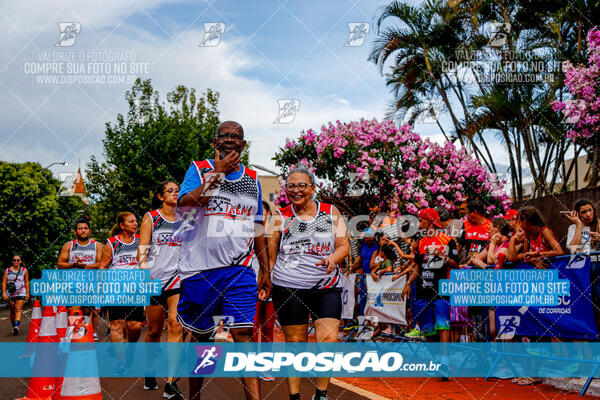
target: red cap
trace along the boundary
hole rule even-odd
[[[504,218],[508,220],[518,219],[519,212],[517,210],[513,209],[509,209],[505,214]]]
[[[438,213],[435,209],[431,208],[427,208],[420,210],[418,213],[418,217],[421,218],[425,219],[431,222],[435,226],[439,228],[441,228],[440,222],[440,218]]]

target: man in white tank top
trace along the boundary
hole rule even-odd
[[[97,269],[100,263],[102,252],[102,245],[94,240],[90,238],[91,230],[89,220],[82,218],[76,221],[74,225],[75,239],[64,244],[58,258],[57,265],[59,269],[69,269],[73,268],[88,269]],[[84,307],[83,314],[89,314],[91,319],[94,332],[94,339],[98,339],[97,331],[99,307],[88,308],[90,307]],[[78,306],[69,307],[69,311],[80,309],[82,308]]]
[[[226,316],[223,320],[236,342],[251,342],[257,297],[261,300],[269,296],[271,286],[264,229],[256,229],[258,224],[262,225],[262,195],[256,172],[240,164],[240,155],[246,145],[242,126],[238,122],[228,121],[218,126],[213,143],[215,150],[215,159],[192,162],[181,186],[178,201],[178,211],[184,219],[178,235],[182,244],[179,262],[179,275],[181,279],[180,300],[178,306],[178,319],[184,328],[192,332],[196,341],[208,341],[219,322],[214,316]],[[243,377],[246,399],[260,399],[260,388],[256,377]],[[202,385],[202,378],[190,378],[190,398],[198,398]],[[253,257],[258,257],[260,268],[258,283],[251,267]]]
[[[88,219],[78,219],[75,224],[75,239],[64,244],[58,257],[57,266],[61,269],[79,268],[84,269],[96,269],[99,265],[102,253],[102,246],[94,240],[90,238],[91,231]]]

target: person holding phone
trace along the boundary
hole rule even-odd
[[[570,211],[561,211],[562,215],[572,222],[568,229],[566,243],[571,253],[585,252],[598,249],[600,242],[600,221],[597,216],[595,207],[591,201],[582,197],[574,203],[574,210]]]
[[[23,264],[23,260],[20,255],[15,254],[12,259],[12,265],[5,270],[2,282],[3,299],[9,303],[11,327],[12,326],[12,335],[18,335],[20,330],[20,325],[23,305],[25,301],[29,300],[30,295],[28,271]]]

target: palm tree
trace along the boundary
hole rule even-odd
[[[475,139],[479,133],[474,136],[466,136],[462,131],[461,119],[469,119],[469,110],[468,106],[469,90],[444,67],[464,44],[470,33],[465,31],[464,16],[460,16],[446,6],[443,0],[428,0],[417,8],[399,1],[395,1],[383,8],[377,22],[378,35],[374,42],[369,59],[380,67],[395,98],[389,108],[387,116],[400,121],[407,119],[410,124],[422,113],[429,112],[432,99],[441,99],[451,119],[455,131],[448,133],[438,121],[438,126],[447,140],[459,140],[462,145],[467,144],[492,172],[496,172],[494,160],[484,140],[476,143]],[[394,18],[398,18],[403,25],[387,26],[383,24]],[[387,62],[391,62],[391,72],[383,73]]]
[[[540,62],[550,67],[565,59],[576,60],[583,54],[581,39],[592,25],[582,11],[599,8],[598,0],[577,0],[574,4],[556,0],[465,0],[449,6],[443,0],[429,0],[417,7],[396,0],[383,8],[377,22],[377,36],[369,59],[378,65],[384,74],[386,63],[391,65],[385,79],[394,96],[387,116],[413,122],[417,115],[428,110],[428,100],[437,97],[442,99],[453,125],[453,132],[448,132],[437,122],[441,132],[450,140],[458,140],[472,149],[492,172],[497,172],[494,161],[486,142],[493,136],[498,138],[508,153],[510,164],[510,176],[517,199],[521,199],[524,170],[528,170],[535,182],[535,195],[543,195],[553,191],[558,178],[562,176],[564,189],[572,169],[565,171],[562,161],[572,147],[566,140],[566,130],[550,107],[551,102],[563,95],[562,77],[553,82],[543,82],[502,84],[493,80],[486,80],[485,66],[495,63],[500,66],[495,72],[506,77],[509,72],[504,63],[515,57],[530,56],[533,62]],[[510,31],[502,48],[489,48],[487,31],[491,21],[510,24]],[[445,68],[446,62],[462,58],[472,62],[472,51],[485,55],[484,61],[467,63],[467,67],[455,69]],[[600,19],[600,12],[590,18]],[[396,17],[400,23],[389,24]],[[575,155],[579,154],[580,148],[575,148]]]

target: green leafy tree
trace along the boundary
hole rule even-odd
[[[130,108],[127,115],[118,114],[115,123],[107,123],[103,143],[105,161],[100,162],[93,156],[87,166],[86,175],[86,186],[93,206],[92,215],[93,228],[98,239],[103,240],[114,223],[117,213],[121,211],[133,211],[139,218],[150,209],[153,192],[158,184],[165,180],[172,180],[180,184],[192,160],[211,158],[215,155],[211,142],[219,122],[218,102],[219,94],[209,89],[200,96],[195,90],[180,86],[167,94],[167,104],[160,103],[158,91],[154,90],[149,79],[142,82],[139,78],[125,96]],[[241,159],[247,161],[247,153]]]
[[[0,189],[0,235],[0,264],[4,268],[9,266],[12,255],[16,253],[22,255],[32,277],[41,277],[40,269],[55,268],[58,253],[64,242],[71,239],[74,221],[86,210],[86,205],[77,197],[60,197],[60,182],[54,178],[49,170],[43,169],[39,163],[30,162],[24,163],[10,163],[0,161],[0,180],[4,183]]]

